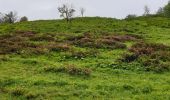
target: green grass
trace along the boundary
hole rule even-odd
[[[67,24],[65,20],[56,20],[36,21],[11,24],[0,24],[0,40],[5,35],[12,34],[14,43],[18,44],[21,41],[17,41],[18,37],[25,38],[21,42],[25,44],[30,43],[34,46],[39,47],[39,49],[21,46],[17,52],[10,51],[4,54],[0,54],[0,99],[3,100],[58,100],[68,99],[73,100],[101,100],[105,99],[114,100],[112,99],[121,100],[170,100],[170,73],[167,71],[161,73],[157,73],[153,71],[145,71],[143,66],[138,60],[130,63],[120,62],[118,61],[124,53],[130,52],[128,50],[131,46],[140,41],[155,43],[162,43],[165,45],[170,46],[170,19],[161,17],[139,17],[132,20],[120,20],[109,18],[101,18],[97,17],[93,18],[74,18],[71,24]],[[132,41],[127,40],[119,43],[126,45],[128,48],[109,48],[115,45],[100,42],[96,40],[104,40],[105,36],[122,35],[126,34],[130,34],[143,38],[141,39]],[[77,42],[82,35],[89,39],[93,40],[96,44],[84,45],[77,44]],[[24,33],[28,31],[35,32],[35,38],[18,36],[16,31],[24,31]],[[64,68],[71,65],[74,66],[75,70],[71,69],[74,74],[70,74],[70,68],[68,71],[60,71],[59,68]],[[82,70],[87,69],[91,69],[90,75],[84,75],[81,71],[77,73],[76,69]],[[46,72],[45,68],[50,68],[58,71],[50,70]],[[61,42],[63,44],[69,44],[62,47],[60,46]],[[6,38],[6,41],[10,42],[10,38]],[[99,47],[94,47],[100,43]],[[0,43],[1,51],[3,48]],[[78,40],[70,40],[75,38]],[[114,41],[106,41],[111,43]],[[12,47],[9,46],[7,49]],[[164,63],[169,63],[168,61]]]

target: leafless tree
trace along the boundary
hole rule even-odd
[[[60,17],[61,17],[65,18],[67,21],[67,22],[71,21],[71,17],[72,18],[75,11],[75,10],[72,5],[64,4],[60,7],[58,7],[58,10],[60,14],[61,12]]]
[[[80,12],[82,17],[84,17],[85,9],[86,8],[80,8]]]
[[[146,4],[144,7],[144,14],[142,15],[146,16],[150,14],[150,10],[148,6]]]

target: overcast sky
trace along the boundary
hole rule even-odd
[[[59,18],[59,14],[57,10],[57,7],[62,5],[64,3],[72,4],[77,10],[77,12],[75,15],[75,16],[79,16],[79,8],[82,7],[86,9],[85,16],[99,16],[106,17],[123,18],[128,14],[135,14],[139,15],[143,14],[144,10],[143,10],[145,5],[148,5],[152,13],[157,11],[156,10],[160,7],[163,7],[166,3],[167,5],[168,0],[0,0],[0,12],[7,13],[5,12],[13,11],[17,11],[19,16],[27,16],[30,20],[47,19],[54,19]]]

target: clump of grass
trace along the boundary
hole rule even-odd
[[[152,86],[148,85],[150,86],[144,86],[141,90],[142,93],[147,94],[152,92],[153,90]]]
[[[8,56],[2,55],[4,56],[0,56],[0,61],[10,61],[10,58]]]
[[[24,96],[27,98],[25,99],[32,100],[38,97],[38,94],[32,93],[33,92],[29,92],[24,95]]]
[[[80,76],[78,75],[83,76],[90,76],[92,72],[91,69],[87,68],[79,68],[74,65],[68,65],[65,67],[58,67],[60,68],[56,67],[48,67],[44,68],[44,71],[47,72],[51,72],[56,73],[60,72],[63,73],[67,73],[71,75],[76,75]]]
[[[124,84],[123,87],[124,90],[133,90],[135,88],[133,86],[128,84]]]
[[[13,79],[7,79],[5,80],[0,80],[0,87],[5,87],[16,83],[17,81]]]
[[[0,87],[0,93],[8,93],[8,89],[7,91],[4,87]]]
[[[23,96],[24,95],[26,91],[22,88],[16,88],[12,90],[11,93],[12,95],[17,96]]]

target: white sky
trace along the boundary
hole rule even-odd
[[[27,16],[30,20],[47,19],[54,19],[59,18],[59,14],[57,8],[63,4],[64,3],[66,3],[74,5],[74,6],[77,11],[78,12],[74,15],[77,16],[79,16],[80,15],[79,8],[82,7],[86,9],[85,16],[100,16],[105,17],[124,18],[126,15],[131,14],[135,14],[139,15],[143,14],[144,10],[143,10],[145,5],[148,5],[152,13],[158,11],[156,10],[160,7],[163,7],[166,3],[167,5],[168,0],[0,0],[0,12],[7,13],[5,12],[13,11],[17,11],[19,16]]]

